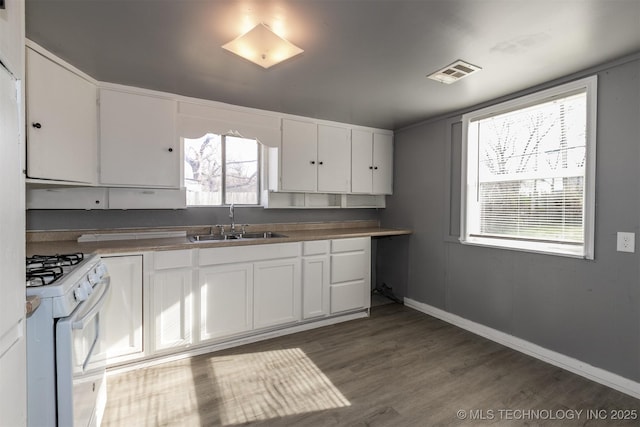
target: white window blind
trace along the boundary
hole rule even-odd
[[[512,102],[502,108],[495,108],[466,117],[466,174],[463,225],[463,242],[478,243],[491,243],[500,246],[584,255],[585,244],[591,234],[587,228],[592,226],[592,174],[595,151],[589,133],[594,125],[590,124],[588,85],[572,85],[572,87],[539,96],[530,96],[520,102]]]

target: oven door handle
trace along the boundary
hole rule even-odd
[[[107,275],[103,280],[104,284],[102,293],[91,309],[80,318],[72,323],[72,329],[83,329],[103,307],[105,300],[108,295],[110,287],[110,279]]]

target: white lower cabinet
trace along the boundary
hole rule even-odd
[[[149,307],[150,347],[152,353],[185,347],[192,344],[193,281],[192,250],[178,250],[174,251],[154,252],[154,268],[150,278],[149,289]]]
[[[249,263],[234,264],[204,267],[200,269],[198,282],[200,303],[200,342],[204,342],[249,331],[253,328],[253,265]]]
[[[102,322],[100,326],[102,335],[105,341],[108,364],[111,365],[143,357],[143,307],[142,296],[143,282],[142,269],[143,255],[127,255],[125,256],[101,256],[110,274],[111,291],[105,305],[104,317],[107,322]]]
[[[300,243],[282,243],[278,244],[220,248],[208,248],[199,250],[199,261],[200,333],[200,342],[219,340],[253,330],[300,321],[301,304]]]
[[[333,314],[357,309],[370,307],[370,276],[371,264],[370,251],[371,246],[370,237],[331,240],[330,312]]]
[[[254,328],[256,329],[292,323],[300,320],[301,306],[301,293],[300,260],[298,256],[297,258],[281,259],[254,263]]]
[[[330,313],[330,280],[329,240],[311,241],[303,243],[302,272],[302,284],[303,288],[302,309],[302,315],[303,319],[308,319],[326,316]]]
[[[198,248],[144,253],[144,276],[142,272],[142,255],[104,257],[114,282],[113,302],[109,317],[110,354],[118,361],[176,353],[191,347],[202,347],[294,325],[302,321],[316,321],[334,315],[351,314],[370,308],[370,238],[343,239],[214,248]],[[122,307],[126,307],[129,316],[123,316]]]

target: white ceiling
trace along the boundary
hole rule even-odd
[[[244,1],[222,0],[26,0],[26,36],[99,80],[130,85],[245,106],[317,118],[392,129],[486,101],[640,51],[640,0],[379,0],[264,0]],[[283,27],[288,39],[305,50],[303,54],[266,70],[223,50],[220,46],[238,36],[250,22]],[[460,58],[484,69],[450,86],[424,77]]]

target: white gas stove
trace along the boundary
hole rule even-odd
[[[27,258],[26,296],[37,295],[41,298],[40,306],[27,321],[28,409],[28,425],[33,426],[95,426],[100,424],[106,401],[106,383],[104,350],[101,346],[101,310],[109,296],[110,280],[106,267],[97,255],[72,254],[49,256],[35,256]]]

